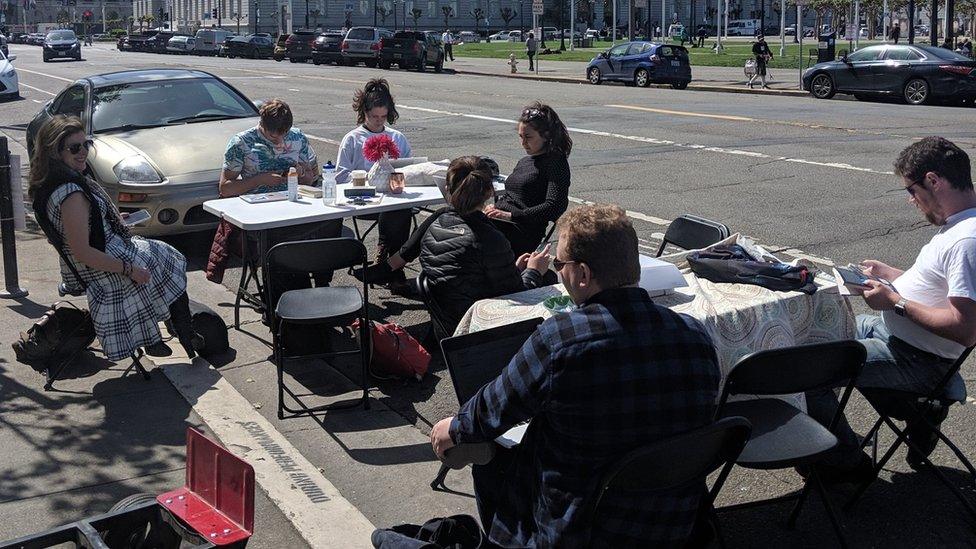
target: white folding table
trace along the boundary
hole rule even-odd
[[[337,185],[337,205],[327,207],[321,198],[300,197],[294,202],[285,200],[265,203],[248,203],[238,196],[206,201],[203,205],[204,210],[230,223],[244,232],[243,260],[244,264],[235,302],[235,327],[240,329],[239,314],[240,303],[242,299],[258,307],[265,307],[267,303],[260,289],[267,288],[265,269],[261,269],[259,293],[256,297],[246,290],[249,280],[250,248],[247,244],[247,233],[255,233],[257,238],[257,258],[261,262],[268,250],[268,230],[277,228],[308,224],[344,218],[412,208],[421,208],[443,204],[445,200],[438,187],[407,187],[402,194],[385,194],[379,202],[362,205],[350,204],[344,195],[344,189],[351,188],[351,184]]]

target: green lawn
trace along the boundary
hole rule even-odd
[[[706,48],[692,48],[688,45],[692,66],[722,66],[741,67],[751,55],[751,43],[740,41],[722,43],[725,49],[723,53],[717,54],[710,49],[715,42],[714,37],[706,40]],[[525,59],[524,44],[513,42],[495,42],[491,43],[463,44],[454,47],[455,56],[506,59],[513,51],[519,59]],[[569,51],[567,42],[567,50],[561,53],[539,56],[543,60],[572,61],[588,61],[610,47],[610,41],[596,43],[600,47],[588,48],[578,48],[574,51]],[[797,57],[798,45],[787,41],[785,57],[779,57],[779,40],[773,37],[769,41],[774,57],[769,66],[773,68],[798,68],[798,61]],[[809,38],[804,40],[803,48],[806,53],[811,49],[816,49],[817,45],[815,39]],[[841,50],[849,49],[847,42],[838,42],[836,47],[839,55]],[[552,49],[558,48],[559,41],[547,41],[547,46]],[[804,55],[804,67],[815,62],[815,58],[809,59]],[[861,41],[862,47],[867,42]]]

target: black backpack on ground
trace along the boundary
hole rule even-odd
[[[200,355],[209,360],[213,356],[222,354],[229,349],[228,332],[226,324],[220,316],[209,307],[191,299],[189,305],[193,330],[204,338],[204,348],[198,351]]]
[[[371,539],[374,548],[381,549],[480,549],[485,543],[484,536],[478,522],[470,515],[461,514],[448,517],[431,519],[422,525],[406,524],[395,526],[389,529],[378,529],[373,532]]]
[[[51,365],[57,362],[69,359],[77,353],[87,348],[95,340],[95,332],[93,322],[89,312],[65,301],[56,303],[25,332],[21,332],[19,338],[12,346],[18,361],[28,365],[42,373]]]

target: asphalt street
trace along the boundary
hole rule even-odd
[[[667,222],[685,212],[718,220],[774,249],[846,262],[872,257],[906,267],[934,231],[909,202],[892,170],[892,160],[914,138],[937,134],[949,137],[972,154],[976,153],[975,110],[963,107],[924,106],[782,97],[525,81],[483,76],[405,72],[254,60],[166,56],[119,52],[107,43],[84,49],[84,61],[43,63],[38,47],[13,45],[24,99],[0,105],[0,132],[25,145],[24,126],[43,105],[76,77],[131,68],[194,67],[217,74],[252,99],[280,97],[293,106],[296,126],[308,135],[321,160],[334,159],[340,138],[355,125],[351,95],[370,77],[385,76],[391,83],[401,117],[396,126],[407,136],[415,154],[440,159],[469,154],[492,155],[505,173],[523,156],[514,124],[523,106],[536,99],[552,105],[571,129],[573,139],[571,197],[583,201],[619,203],[630,212],[647,249],[654,249]],[[430,468],[422,443],[397,452],[359,453],[347,439],[354,430],[338,415],[323,422],[275,424],[315,466],[322,467],[341,493],[378,526],[474,508],[470,499],[419,495],[427,486],[412,483]],[[848,522],[857,546],[973,546],[972,533],[956,502],[929,477],[911,472],[897,456],[881,487]],[[729,546],[785,545],[822,546],[834,542],[821,508],[815,500],[809,503],[796,532],[780,525],[790,505],[729,512],[724,520]],[[456,406],[441,365],[420,388],[381,383],[373,395],[422,432]],[[267,348],[253,340],[245,343],[231,331],[237,359],[220,371],[250,402],[272,402],[261,381],[272,375],[264,362]],[[735,470],[720,499],[721,506],[797,491],[800,478],[791,472],[758,473]],[[416,305],[376,291],[380,317],[396,320],[419,335],[427,319]],[[976,455],[973,406],[956,406],[946,425],[970,456]],[[210,245],[206,235],[178,241],[198,271]],[[875,417],[860,400],[853,403],[852,422],[862,433]],[[954,480],[964,478],[943,447],[936,453]],[[228,272],[224,283],[232,286],[238,275]],[[391,428],[376,420],[378,432]],[[455,484],[462,485],[462,474],[454,473]],[[260,413],[272,417],[269,404]],[[334,440],[323,440],[321,428]],[[264,370],[253,374],[258,361]],[[972,371],[965,376],[972,388]]]

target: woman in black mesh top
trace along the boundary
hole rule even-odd
[[[518,134],[527,155],[521,159],[505,181],[505,190],[485,212],[508,239],[516,256],[534,251],[544,237],[549,222],[555,222],[567,209],[571,176],[568,158],[573,144],[568,131],[554,110],[547,105],[537,102],[528,106],[522,111],[518,125]]]

